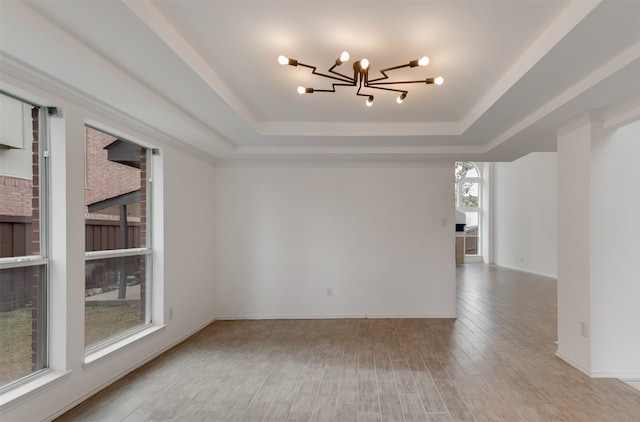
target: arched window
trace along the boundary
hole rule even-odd
[[[474,163],[460,161],[455,163],[455,181],[456,203],[456,210],[465,214],[465,255],[480,255],[480,243],[481,203],[480,199],[481,191],[481,177],[479,169]]]

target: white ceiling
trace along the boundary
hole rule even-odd
[[[41,69],[59,81],[102,103],[218,159],[223,160],[411,160],[440,159],[511,160],[532,151],[555,151],[554,129],[594,109],[606,113],[623,104],[637,104],[640,98],[640,1],[479,1],[178,1],[116,0],[103,2],[32,1],[20,3],[2,2],[2,61],[28,70]],[[296,94],[299,85],[321,88],[331,87],[328,79],[312,75],[306,67],[279,66],[276,59],[281,53],[326,72],[343,49],[350,52],[352,60],[341,68],[347,74],[353,61],[365,57],[370,59],[372,79],[379,69],[402,64],[427,54],[430,66],[397,71],[393,77],[415,79],[444,76],[443,86],[412,84],[404,104],[396,105],[394,93],[378,92],[373,107],[367,107],[352,87],[338,87],[338,93]]]

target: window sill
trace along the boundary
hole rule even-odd
[[[13,388],[9,387],[6,392],[0,393],[0,415],[12,408],[28,400],[41,393],[58,385],[70,376],[72,370],[64,371],[60,371],[48,370],[29,379],[24,382],[17,385]]]
[[[151,325],[121,340],[94,351],[86,355],[83,366],[86,371],[103,362],[110,359],[131,348],[164,331],[166,325]]]

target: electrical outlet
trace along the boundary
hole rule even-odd
[[[588,337],[588,328],[585,322],[580,322],[580,334],[584,337]]]
[[[333,289],[331,288],[327,288],[326,291],[326,297],[331,298],[329,297],[333,297]]]

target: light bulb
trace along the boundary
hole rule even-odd
[[[403,103],[403,102],[406,97],[407,93],[405,92],[402,93],[402,94],[397,97],[396,102],[399,104]]]
[[[427,56],[423,56],[422,58],[418,60],[418,64],[421,66],[427,66],[429,63],[429,58]]]
[[[343,51],[340,56],[340,60],[341,62],[345,62],[349,60],[350,56],[348,52],[347,51]]]
[[[360,67],[364,70],[365,70],[369,67],[369,63],[368,59],[364,58],[360,61]]]
[[[366,102],[366,105],[369,107],[371,107],[373,103],[374,99],[374,97],[373,96],[369,96]]]
[[[280,55],[278,58],[278,60],[279,64],[284,65],[285,65],[289,63],[289,59],[283,55]]]
[[[434,79],[434,83],[437,85],[442,85],[444,81],[443,77],[439,76]]]
[[[300,85],[297,89],[297,92],[300,94],[304,94],[306,91],[305,87],[301,86]]]

